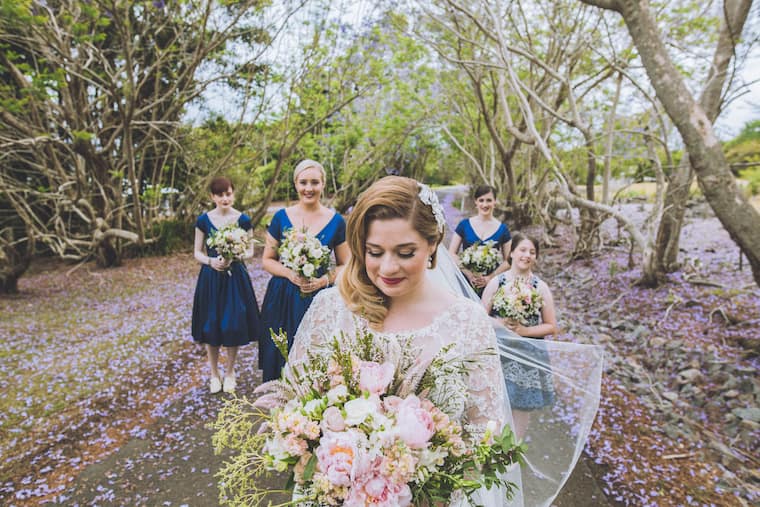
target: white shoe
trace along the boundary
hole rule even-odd
[[[209,386],[210,388],[210,393],[213,394],[219,393],[222,389],[222,383],[218,377],[211,377]]]
[[[226,393],[234,393],[236,386],[236,380],[234,376],[225,376],[223,386],[223,391]]]

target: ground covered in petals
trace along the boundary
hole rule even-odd
[[[171,256],[129,260],[121,267],[102,271],[89,263],[78,267],[52,261],[39,262],[21,281],[19,296],[0,298],[0,457],[0,505],[214,505],[218,503],[214,474],[224,457],[214,456],[206,423],[215,417],[225,395],[209,396],[206,385],[205,353],[189,336],[191,304],[198,267],[188,252]],[[593,259],[569,261],[573,235],[564,230],[542,254],[540,274],[555,292],[563,333],[559,339],[604,345],[607,355],[602,404],[581,467],[584,480],[567,485],[557,505],[750,505],[759,503],[758,358],[760,295],[746,263],[740,270],[738,250],[704,204],[690,209],[682,245],[685,268],[655,290],[637,286],[638,268],[628,269],[628,248],[612,222],[604,225],[605,248]],[[241,348],[238,373],[239,394],[249,394],[261,379],[256,367],[256,346]],[[269,277],[255,260],[248,268],[260,303]],[[451,226],[461,217],[456,195],[448,192],[442,200]],[[626,207],[626,213],[643,219],[644,205]],[[274,488],[282,478],[272,478]]]

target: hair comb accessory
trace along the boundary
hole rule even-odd
[[[419,190],[419,197],[422,202],[430,206],[437,223],[439,232],[443,232],[446,223],[444,211],[434,191],[428,186],[422,183],[418,182]]]

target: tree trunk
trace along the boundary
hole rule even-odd
[[[573,258],[589,258],[601,243],[600,234],[600,226],[601,224],[600,215],[596,210],[586,207],[581,207],[580,212],[581,224],[575,248],[574,247]],[[590,132],[584,131],[583,133],[586,140],[585,145],[587,156],[586,199],[593,202],[595,199],[595,192],[594,187],[597,169],[593,143],[593,138]]]
[[[4,243],[0,249],[0,294],[14,294],[18,293],[18,280],[28,269],[35,251],[35,240],[33,235],[27,232],[25,240],[18,242],[14,240],[13,229],[8,227],[0,240]]]
[[[680,235],[683,224],[686,205],[689,195],[689,190],[694,179],[694,173],[689,162],[689,158],[686,153],[670,178],[665,199],[665,209],[659,225],[656,241],[657,272],[665,273],[672,272],[681,268],[678,260]]]
[[[694,176],[688,155],[685,155],[671,177],[666,196],[664,213],[657,233],[656,250],[657,268],[661,273],[672,272],[680,268],[678,259],[680,236],[689,192]],[[724,18],[721,27],[718,42],[704,89],[700,98],[700,104],[711,122],[715,122],[721,112],[721,94],[728,75],[728,67],[734,52],[735,46],[743,30],[752,2],[751,0],[738,0],[733,2],[727,1]]]
[[[760,215],[749,203],[737,186],[710,120],[704,110],[691,94],[667,52],[649,8],[648,2],[644,0],[632,1],[606,2],[582,0],[593,5],[612,4],[623,18],[641,57],[644,66],[660,101],[681,135],[702,191],[719,220],[746,257],[752,269],[755,281],[760,285]]]

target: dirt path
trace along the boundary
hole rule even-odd
[[[59,505],[77,505],[214,506],[219,504],[216,474],[222,465],[225,457],[214,454],[211,442],[212,432],[206,426],[216,415],[226,395],[209,395],[205,385],[193,385],[177,399],[169,400],[154,411],[156,418],[153,423],[135,432],[125,444],[104,459],[85,468],[53,503]],[[614,505],[606,499],[597,479],[596,466],[584,455],[554,504],[559,507],[596,506]],[[261,374],[256,368],[256,345],[240,348],[238,372],[238,395],[251,397],[253,389],[261,382]],[[443,200],[449,214],[457,214],[451,203],[459,198],[462,188],[456,187],[445,193]],[[274,490],[283,484],[281,477],[272,477],[269,481]],[[195,367],[204,368],[200,357]],[[449,221],[457,221],[460,217],[452,216]],[[261,287],[256,288],[261,301]]]
[[[212,433],[205,425],[217,412],[226,395],[209,395],[205,386],[195,386],[177,400],[161,409],[163,415],[152,425],[136,435],[117,451],[103,460],[87,467],[58,498],[54,504],[72,506],[96,505],[101,506],[121,505],[138,506],[219,506],[217,483],[215,475],[222,465],[225,456],[214,455],[211,443]],[[582,458],[554,505],[559,507],[602,506],[613,505],[608,503],[598,484],[588,459]],[[260,381],[260,373],[255,370],[255,347],[246,347],[240,353],[239,394],[249,396]],[[273,489],[283,486],[282,478],[274,477],[269,481]]]

